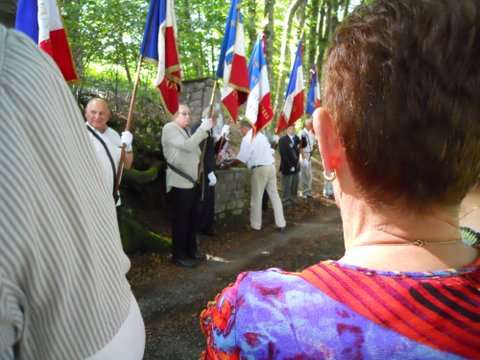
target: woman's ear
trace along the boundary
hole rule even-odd
[[[321,107],[316,109],[313,115],[313,128],[319,145],[319,149],[321,154],[323,167],[325,171],[330,173],[338,169],[339,163],[341,159],[344,148],[331,115],[326,108]]]

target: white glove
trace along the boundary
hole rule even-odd
[[[229,135],[230,131],[230,126],[228,124],[224,124],[222,128],[220,134],[221,138],[222,136],[226,136],[225,137]]]
[[[201,120],[201,122],[200,126],[203,130],[208,131],[213,127],[213,123],[212,118],[205,118]]]
[[[295,167],[291,167],[290,170],[290,172],[295,172]]]
[[[214,186],[216,185],[217,180],[215,175],[214,172],[210,172],[207,176],[209,181],[209,184],[208,185],[213,187]]]
[[[123,133],[122,131],[121,139],[122,143],[126,145],[126,151],[132,151],[132,147],[133,137],[132,133],[128,131],[124,131]]]
[[[277,143],[278,143],[279,140],[279,136],[278,135],[274,135],[272,138],[272,142]]]

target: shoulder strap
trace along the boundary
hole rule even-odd
[[[167,166],[171,168],[172,172],[173,171],[184,178],[188,180],[194,184],[198,183],[190,176],[181,170],[171,164],[167,161]]]
[[[112,157],[109,151],[107,146],[104,141],[90,126],[86,125],[87,128],[94,137],[102,144],[108,157],[109,158],[112,169],[113,175],[113,195],[115,199],[115,193],[116,183],[115,185],[116,179],[116,174],[114,162]]]

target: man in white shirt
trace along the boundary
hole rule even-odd
[[[304,127],[299,134],[301,142],[300,155],[300,184],[301,194],[302,198],[312,197],[312,164],[311,157],[316,139],[315,135],[312,130],[312,119],[310,118],[305,120]]]
[[[240,122],[240,130],[243,137],[237,157],[237,160],[246,164],[251,171],[251,181],[250,224],[253,229],[259,231],[262,227],[262,199],[264,191],[266,190],[271,201],[274,213],[275,224],[279,230],[283,231],[286,225],[286,222],[283,213],[283,206],[277,190],[277,184],[275,160],[272,154],[271,147],[267,139],[263,133],[258,133],[252,140],[253,132],[251,124],[247,121]]]
[[[130,169],[133,161],[132,143],[133,137],[129,131],[124,131],[121,136],[114,130],[106,125],[111,117],[111,112],[106,101],[99,98],[94,98],[89,101],[85,110],[85,115],[87,122],[87,130],[94,146],[102,169],[105,176],[105,181],[107,185],[112,192],[117,210],[117,217],[121,202],[119,194],[116,189],[116,176],[121,155],[122,144],[126,143],[126,150],[123,168],[126,170]]]

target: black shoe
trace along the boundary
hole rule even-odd
[[[279,232],[285,232],[286,228],[286,226],[282,227],[276,227],[276,230]]]
[[[192,268],[195,267],[196,263],[191,260],[186,258],[184,259],[178,259],[172,258],[172,262],[176,265],[179,266]]]
[[[200,251],[196,251],[195,253],[188,255],[192,258],[196,260],[200,260],[202,261],[207,259],[206,254]]]
[[[203,235],[211,237],[214,237],[218,234],[215,231],[211,230],[210,231],[206,231],[202,233]]]

